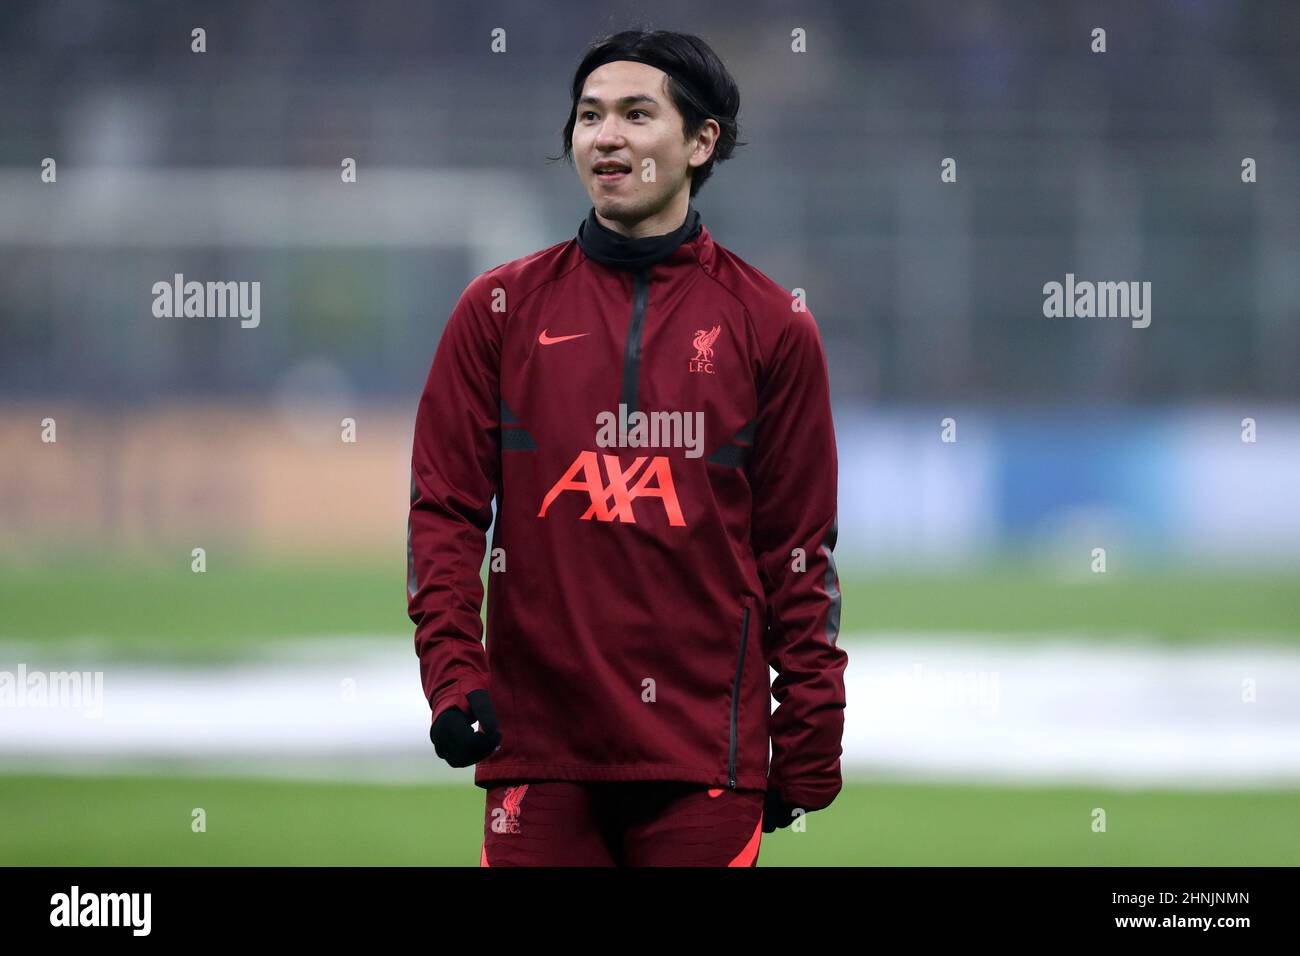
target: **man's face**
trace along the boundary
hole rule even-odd
[[[583,183],[599,217],[629,226],[665,211],[681,195],[689,196],[690,170],[706,162],[716,141],[717,124],[710,119],[697,137],[684,139],[683,119],[666,91],[667,73],[646,64],[632,61],[614,61],[598,67],[585,80],[572,135],[573,156]],[[614,171],[602,173],[604,166]]]

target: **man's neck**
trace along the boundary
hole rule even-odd
[[[639,238],[664,235],[674,231],[683,225],[689,210],[689,194],[683,190],[663,211],[630,224],[604,218],[596,213],[597,221],[606,228],[628,238]]]

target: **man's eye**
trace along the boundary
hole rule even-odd
[[[639,109],[635,109],[626,114],[630,117],[639,114],[648,118],[649,115],[647,111]],[[594,111],[583,111],[580,115],[580,120],[585,121],[590,117],[596,117]]]

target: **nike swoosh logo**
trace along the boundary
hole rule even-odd
[[[580,333],[554,337],[548,336],[548,330],[544,329],[540,334],[538,340],[541,345],[550,345],[576,338],[589,334],[590,333]]]

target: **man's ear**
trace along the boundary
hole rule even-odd
[[[691,169],[697,169],[705,163],[713,154],[716,149],[720,130],[719,124],[714,120],[710,118],[702,123],[701,131],[710,130],[712,134],[708,143],[708,151],[697,164],[691,165]],[[691,139],[695,141],[696,150],[700,147],[699,138],[699,132]],[[696,157],[693,151],[692,160]]]

